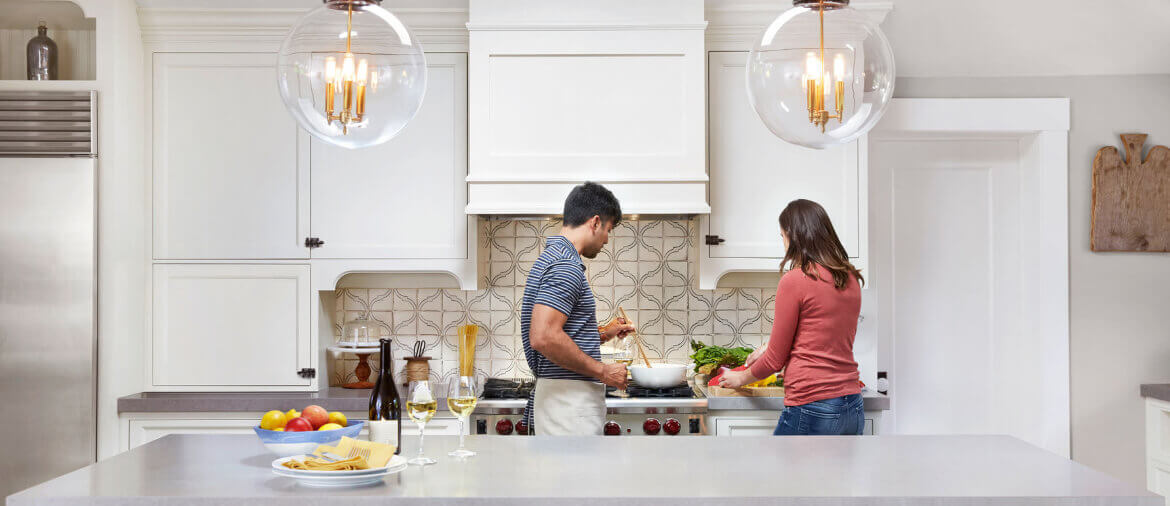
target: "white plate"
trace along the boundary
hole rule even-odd
[[[304,485],[318,487],[335,487],[364,485],[381,481],[385,476],[402,471],[408,466],[405,458],[396,454],[385,467],[362,470],[340,471],[317,471],[289,469],[280,464],[286,461],[294,459],[301,460],[303,456],[288,457],[277,459],[272,463],[273,473],[277,475],[292,478]]]

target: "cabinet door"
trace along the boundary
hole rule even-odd
[[[746,95],[745,74],[747,52],[711,52],[709,60],[709,107],[710,201],[712,209],[707,234],[717,235],[726,241],[716,246],[707,246],[710,258],[781,258],[784,252],[778,224],[778,215],[790,201],[800,198],[816,201],[826,209],[842,243],[852,258],[860,257],[861,244],[859,211],[865,208],[860,206],[859,181],[859,142],[823,150],[815,150],[786,143],[771,133],[755,113]]]
[[[258,418],[246,419],[133,419],[129,421],[129,435],[128,450],[171,434],[206,434],[229,435],[254,434],[253,428],[258,422]]]
[[[310,144],[312,205],[311,220],[312,235],[324,241],[324,245],[312,251],[313,258],[466,258],[468,254],[466,206],[467,146],[466,53],[433,53],[427,55],[428,77],[426,97],[417,115],[398,136],[381,145],[354,150],[329,145],[314,139]]]
[[[291,259],[308,257],[303,242],[307,232],[306,178],[298,171],[297,124],[283,106],[276,88],[276,55],[271,53],[154,53],[153,58],[152,112],[153,250],[155,259]]]
[[[778,422],[775,417],[769,418],[737,418],[719,417],[715,419],[715,436],[772,436]]]
[[[149,383],[159,390],[260,390],[310,386],[311,381],[296,374],[300,369],[311,367],[309,265],[223,265],[156,264],[153,273],[152,337],[149,341]]]

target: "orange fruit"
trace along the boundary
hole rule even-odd
[[[271,410],[264,414],[260,422],[260,428],[268,430],[274,430],[284,427],[287,421],[284,413],[276,410]]]

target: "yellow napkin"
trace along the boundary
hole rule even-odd
[[[396,448],[392,445],[363,441],[347,437],[343,437],[339,444],[335,447],[320,445],[313,453],[318,456],[323,456],[326,452],[346,458],[363,457],[370,467],[374,468],[386,466],[394,454]]]

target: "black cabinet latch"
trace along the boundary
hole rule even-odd
[[[716,235],[705,235],[705,245],[718,245],[726,241],[725,240]]]
[[[301,368],[297,373],[300,377],[310,379],[314,378],[316,376],[316,372],[314,368]]]
[[[305,247],[310,248],[316,248],[320,247],[325,244],[324,241],[319,238],[315,237],[307,237],[305,240]]]

